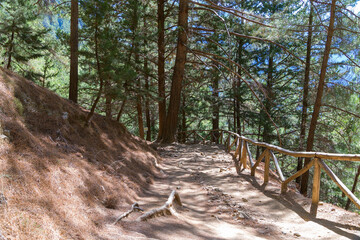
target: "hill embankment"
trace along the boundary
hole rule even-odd
[[[102,226],[109,211],[132,203],[142,189],[147,187],[157,173],[157,154],[143,141],[133,136],[119,123],[98,115],[94,116],[89,126],[84,126],[87,111],[65,99],[7,70],[0,68],[0,193],[2,201],[0,201],[0,230],[3,236],[8,239],[97,239],[97,235]]]

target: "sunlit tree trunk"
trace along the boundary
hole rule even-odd
[[[307,144],[306,151],[312,151],[313,149],[314,141],[316,128],[321,106],[322,99],[325,83],[326,72],[331,49],[332,41],[333,36],[334,32],[335,14],[336,10],[336,0],[332,0],[331,6],[330,17],[329,27],[327,29],[327,38],[325,46],[324,55],[322,63],[319,81],[318,89],[311,121],[307,140]],[[308,180],[309,176],[309,171],[302,175],[301,185],[301,189],[300,191],[303,195],[307,195]],[[311,159],[305,158],[305,165],[309,163]]]
[[[272,110],[271,112],[273,97],[273,85],[274,79],[273,81],[274,63],[274,48],[272,44],[270,44],[269,51],[269,56],[267,74],[266,94],[267,94],[264,105],[267,112],[271,115]],[[270,142],[271,140],[271,131],[270,122],[268,121],[264,121],[263,130],[263,141],[266,142]],[[266,117],[264,112],[264,119],[267,119],[267,115]]]
[[[178,31],[178,37],[176,58],[175,63],[170,94],[170,101],[165,124],[161,138],[159,140],[165,143],[170,143],[176,141],[175,136],[177,128],[178,116],[180,105],[181,100],[181,96],[182,84],[184,76],[186,59],[187,51],[187,40],[188,18],[188,0],[180,0],[179,6]]]
[[[304,146],[306,127],[307,118],[308,100],[309,85],[310,75],[311,56],[312,40],[312,35],[313,29],[312,31],[313,15],[313,9],[310,5],[309,24],[308,32],[307,47],[306,59],[305,72],[303,88],[302,113],[300,131],[299,146],[299,150],[304,150]],[[302,158],[298,158],[297,172],[298,171],[303,168],[303,163]],[[300,183],[302,177],[298,177],[296,180],[297,183]]]

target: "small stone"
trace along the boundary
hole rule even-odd
[[[294,236],[298,237],[302,236],[298,233],[294,233]]]
[[[63,112],[62,114],[62,118],[65,120],[68,119],[68,112]]]
[[[244,202],[248,202],[248,201],[246,198],[242,198],[243,203]]]
[[[1,140],[8,141],[9,139],[9,137],[5,135],[1,134],[0,137]]]
[[[177,186],[176,189],[178,189],[178,190],[182,188],[179,186]]]

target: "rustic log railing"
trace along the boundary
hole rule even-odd
[[[274,145],[262,142],[258,142],[230,131],[218,129],[220,130],[194,130],[183,132],[185,140],[190,138],[192,136],[195,143],[199,138],[204,144],[210,136],[210,142],[215,142],[220,144],[224,144],[227,152],[230,152],[233,147],[235,147],[234,160],[236,170],[239,175],[242,166],[245,170],[248,166],[248,162],[251,170],[251,175],[255,177],[255,170],[263,159],[265,160],[264,175],[264,183],[268,183],[269,179],[270,161],[273,161],[278,175],[281,182],[281,193],[285,193],[287,190],[287,185],[293,180],[300,176],[314,167],[312,194],[312,202],[310,210],[310,214],[316,217],[319,201],[320,191],[321,169],[323,169],[347,197],[353,202],[356,207],[360,209],[360,201],[331,170],[323,160],[324,159],[346,161],[360,161],[360,154],[339,154],[319,152],[300,152],[288,150]],[[289,156],[313,159],[308,164],[291,176],[286,179],[284,177],[277,159],[274,152],[280,153]],[[264,151],[260,155],[258,159],[254,162],[249,147],[249,143],[255,146],[263,147]],[[199,132],[208,133],[204,136],[200,136]]]

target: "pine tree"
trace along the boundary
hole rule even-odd
[[[43,56],[47,47],[46,43],[44,41],[45,36],[49,31],[39,24],[39,20],[41,16],[38,12],[35,4],[25,0],[5,0],[0,3],[2,8],[0,12],[0,46],[4,49],[5,61],[5,67],[9,69],[15,64],[18,66],[30,60]]]

